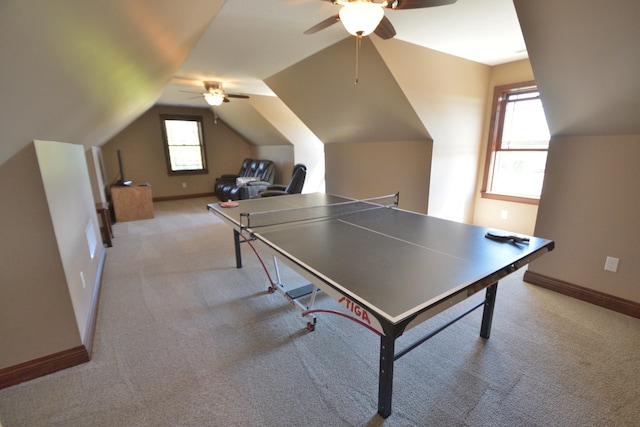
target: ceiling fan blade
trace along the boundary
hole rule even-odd
[[[384,16],[378,26],[374,31],[376,35],[383,39],[388,39],[392,38],[396,35],[396,31],[390,21]]]
[[[249,99],[249,96],[245,95],[235,94],[226,94],[226,97],[231,98],[236,98]]]
[[[303,33],[305,34],[312,34],[324,29],[338,22],[339,20],[339,15],[337,14],[333,16],[324,20],[312,27],[308,29]]]
[[[458,0],[391,0],[387,6],[388,8],[397,9],[409,9],[426,8],[440,6],[449,5],[454,3]]]

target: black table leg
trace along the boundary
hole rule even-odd
[[[233,229],[234,235],[234,244],[235,248],[236,266],[238,268],[242,268],[242,261],[240,243],[240,234],[237,230]]]
[[[482,322],[481,327],[480,336],[488,339],[490,335],[495,304],[498,283],[497,282],[487,287],[486,296],[484,305]]]
[[[380,355],[379,387],[378,408],[378,412],[383,418],[387,418],[391,413],[393,378],[394,356],[395,339],[389,337],[381,334]]]

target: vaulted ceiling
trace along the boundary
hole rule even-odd
[[[291,108],[296,116],[300,109],[316,109],[315,114],[306,116],[303,121],[325,143],[324,134],[332,133],[331,141],[360,141],[367,137],[339,133],[346,128],[341,119],[350,118],[348,126],[366,134],[403,140],[403,135],[388,135],[416,115],[404,107],[407,103],[393,77],[377,80],[387,70],[381,57],[376,64],[366,64],[366,58],[378,56],[374,47],[370,44],[360,49],[359,84],[354,87],[356,50],[355,38],[350,36],[339,22],[317,33],[305,35],[304,31],[321,21],[338,13],[340,7],[326,0],[235,0],[227,1],[157,102],[164,104],[207,107],[206,102],[196,94],[203,91],[203,81],[220,81],[227,92],[251,95],[251,100],[234,100],[214,109],[217,115],[252,142],[259,145],[288,144],[287,123],[265,122],[263,111],[257,111],[256,100],[260,105],[271,104],[271,108]],[[399,10],[385,9],[385,14],[397,31],[395,39],[489,65],[493,65],[526,58],[526,49],[511,0],[458,0],[455,4],[421,9]],[[283,81],[276,77],[284,72],[290,77],[297,75],[296,92],[285,95],[279,91],[288,91],[288,85],[280,85],[276,91],[268,81]],[[323,58],[327,72],[320,76],[312,70],[304,69],[303,60],[312,57]],[[353,95],[369,91],[369,98],[362,106]],[[392,126],[387,126],[392,119],[400,119]],[[284,97],[289,105],[283,106]]]
[[[554,135],[640,135],[640,47],[640,0],[601,1],[597,0],[515,0],[515,5],[530,54],[533,70],[538,84],[550,129]]]
[[[176,77],[219,79],[228,91],[250,93],[251,100],[235,100],[219,109],[222,119],[224,108],[237,109],[239,118],[255,117],[266,126],[273,143],[287,143],[287,131],[275,123],[272,112],[309,122],[305,126],[324,138],[333,139],[332,129],[320,129],[305,107],[288,108],[297,104],[280,78],[312,55],[331,47],[341,51],[349,41],[340,23],[309,37],[301,32],[337,11],[327,0],[191,0],[187,8],[182,2],[152,0],[95,2],[80,0],[58,0],[52,3],[35,0],[4,0],[0,6],[0,62],[2,69],[0,84],[0,165],[33,139],[49,139],[88,145],[102,145],[159,100],[164,103],[177,87],[195,88],[200,83],[176,84]],[[517,13],[553,134],[640,134],[640,79],[639,27],[635,21],[640,14],[640,2],[634,0],[607,2],[600,0],[515,0],[515,10],[510,0],[460,0],[454,5],[414,11],[386,11],[403,43],[424,43],[437,50],[463,48],[448,53],[462,57],[467,49],[478,52],[482,33],[496,21],[485,21],[487,11],[493,10],[490,17],[505,20]],[[343,101],[342,95],[331,86],[319,88],[337,109]],[[251,133],[251,119],[245,122],[234,121],[239,130]],[[347,83],[353,80],[353,63],[341,74]],[[372,44],[365,44],[360,51],[365,65]],[[475,10],[475,20],[462,19],[466,9]],[[516,43],[507,49],[523,56],[522,45]],[[366,68],[360,68],[360,84],[365,85]],[[516,40],[498,36],[496,43]],[[251,106],[251,114],[243,110],[243,102]],[[490,7],[507,5],[503,12]],[[475,39],[463,38],[464,33],[473,35]],[[502,62],[494,57],[487,64]],[[355,43],[350,60],[355,61]],[[273,96],[279,90],[283,99]],[[408,126],[416,129],[411,118]],[[270,42],[277,35],[279,43]],[[254,73],[256,63],[261,73]]]
[[[112,0],[108,1],[58,0],[54,2],[34,0],[3,0],[0,4],[0,111],[0,165],[34,139],[70,142],[88,146],[102,145],[152,106],[222,6],[225,0],[192,0],[186,8],[181,2],[146,0]]]
[[[551,131],[555,134],[638,134],[638,121],[640,82],[638,78],[640,27],[634,22],[640,14],[638,0],[618,0],[614,3],[591,0],[523,0],[458,0],[454,5],[408,10],[386,10],[386,16],[398,31],[395,39],[492,66],[530,56],[546,110]],[[183,90],[200,91],[202,80],[221,80],[229,91],[264,97],[260,104],[285,109],[292,108],[294,115],[305,115],[304,124],[324,142],[358,140],[347,134],[336,134],[344,125],[337,126],[340,117],[351,117],[351,125],[364,133],[383,135],[389,128],[371,117],[386,117],[373,110],[389,105],[396,106],[394,102],[365,102],[366,111],[353,100],[355,71],[355,44],[339,22],[313,35],[303,35],[304,30],[337,13],[338,7],[325,0],[237,0],[224,5],[171,82],[160,97],[159,102],[177,105],[206,105],[201,98],[188,96]],[[248,100],[232,100],[233,108],[226,104],[217,109],[217,115],[256,144],[288,144],[284,124],[270,121]],[[303,68],[304,60],[331,49],[331,54],[324,53],[332,71],[338,66],[342,72],[324,76],[315,81],[305,78],[316,74]],[[303,85],[306,89],[284,95],[292,87],[282,83],[275,89],[268,82],[280,81],[283,74]],[[402,93],[391,77],[372,90],[401,97]],[[372,67],[359,65],[360,85],[371,79]],[[340,105],[341,115],[337,114],[326,98]],[[310,108],[310,98],[316,109],[313,115],[302,113]],[[376,47],[365,46],[359,53],[365,55]],[[342,44],[352,40],[352,51]],[[387,114],[393,115],[395,109],[390,107]],[[319,129],[318,122],[324,122],[324,129]]]

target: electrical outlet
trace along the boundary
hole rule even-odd
[[[617,272],[619,262],[619,258],[612,257],[607,255],[605,263],[604,270],[612,272]]]
[[[186,182],[183,182],[182,184],[182,188],[186,188],[187,186]]]
[[[501,219],[506,220],[508,217],[508,210],[503,209],[502,211],[501,209]]]

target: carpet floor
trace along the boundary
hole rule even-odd
[[[91,362],[0,391],[0,422],[3,427],[48,426],[534,426],[640,426],[640,320],[524,283],[521,270],[499,282],[491,339],[479,338],[481,310],[477,310],[396,362],[392,414],[385,420],[376,414],[379,337],[345,318],[320,313],[316,330],[308,333],[305,319],[278,294],[267,294],[267,278],[249,247],[243,247],[244,269],[235,269],[231,229],[204,208],[216,200],[203,198],[155,203],[155,219],[114,224],[114,245],[107,253]],[[457,314],[464,303],[414,328],[398,340],[398,349]],[[282,282],[302,284],[304,280],[281,264]],[[339,308],[331,298],[321,295],[316,303],[321,307]],[[472,306],[482,294],[466,300]]]

